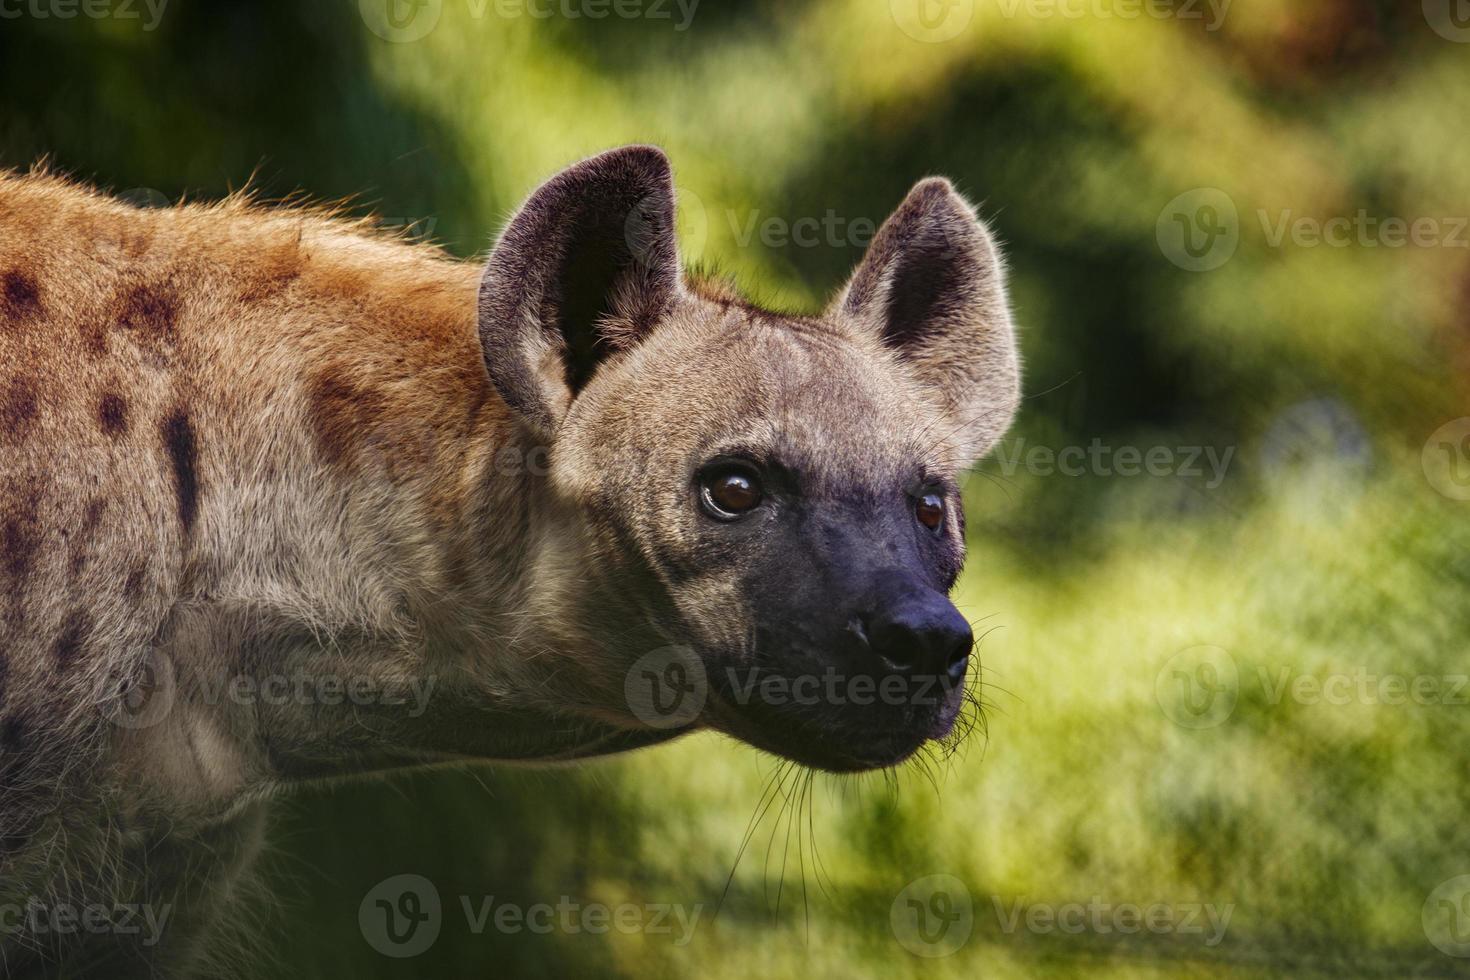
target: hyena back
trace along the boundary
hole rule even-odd
[[[882,229],[847,287],[821,316],[777,315],[682,274],[677,261],[672,177],[660,151],[636,146],[593,157],[553,178],[528,199],[480,266],[327,214],[246,201],[139,210],[47,174],[0,175],[0,859],[0,961],[21,974],[106,959],[108,974],[189,972],[198,943],[260,844],[261,801],[279,787],[354,773],[477,760],[559,762],[624,751],[710,727],[809,765],[841,772],[889,766],[950,735],[963,708],[972,631],[948,599],[965,552],[958,476],[1002,434],[1018,404],[1019,370],[998,254],[985,227],[945,180],[921,181]],[[738,670],[755,679],[841,675],[942,693],[875,704],[771,702],[732,681]],[[5,915],[27,904],[43,909],[142,905],[174,912],[162,937],[63,935]],[[695,714],[655,719],[630,685],[665,673],[671,655],[701,684]]]
[[[124,865],[163,826],[180,841],[217,824],[275,774],[282,741],[306,736],[292,726],[267,726],[258,714],[194,711],[182,695],[163,719],[128,724],[130,685],[157,683],[150,657],[220,678],[248,661],[301,655],[306,634],[330,638],[312,657],[343,657],[346,637],[393,648],[400,655],[385,669],[407,678],[431,652],[425,607],[457,610],[456,629],[487,629],[500,601],[478,601],[495,538],[478,525],[492,508],[512,520],[516,505],[481,479],[488,454],[511,441],[508,413],[487,382],[476,334],[476,268],[321,215],[255,209],[242,200],[211,207],[135,209],[49,176],[0,177],[0,637],[0,900],[84,903],[135,892]],[[506,553],[495,574],[513,583],[517,558]],[[379,668],[363,658],[346,669],[359,675]]]

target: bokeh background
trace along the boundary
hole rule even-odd
[[[713,735],[579,769],[428,774],[299,795],[279,808],[269,866],[276,897],[247,909],[257,928],[240,964],[253,977],[744,976],[1432,977],[1469,973],[1470,887],[1470,507],[1470,313],[1470,11],[1461,0],[1158,0],[702,0],[408,0],[102,1],[95,17],[61,0],[6,0],[0,20],[0,165],[24,168],[38,158],[151,206],[253,186],[266,195],[340,199],[471,258],[536,182],[577,157],[629,141],[660,143],[677,166],[685,257],[734,276],[761,301],[813,311],[839,286],[872,232],[919,176],[945,173],[970,195],[1007,245],[1029,394],[1011,437],[967,482],[971,556],[957,601],[990,629],[981,648],[988,729],[927,771],[811,780]],[[619,932],[474,930],[461,899],[517,904],[680,905],[694,930]],[[360,927],[359,905],[382,880],[407,873],[431,881],[443,904],[438,940],[414,958],[384,956]],[[1165,909],[1140,929],[1127,907]]]

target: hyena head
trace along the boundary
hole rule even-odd
[[[593,158],[556,176],[534,194],[508,226],[490,260],[480,291],[480,332],[489,373],[503,397],[550,454],[545,490],[568,548],[570,592],[556,608],[590,644],[574,666],[600,716],[628,728],[655,723],[635,694],[639,672],[689,695],[698,713],[679,720],[693,728],[706,725],[801,763],[840,772],[891,765],[951,731],[960,712],[973,641],[971,626],[948,599],[966,550],[959,477],[1006,429],[1018,403],[1019,369],[997,249],[972,209],[943,178],[921,181],[882,228],[846,288],[821,316],[796,316],[755,309],[723,291],[683,279],[674,233],[675,200],[668,160],[653,147],[628,147]]]

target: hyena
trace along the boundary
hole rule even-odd
[[[659,149],[635,145],[590,158],[548,180],[516,212],[484,263],[470,263],[326,212],[247,201],[140,210],[46,173],[0,175],[0,905],[0,954],[8,972],[186,975],[260,845],[264,803],[281,788],[339,776],[464,761],[557,762],[622,752],[707,727],[806,765],[840,773],[890,766],[951,732],[962,706],[972,629],[948,599],[965,554],[958,477],[1002,435],[1018,404],[1019,368],[998,248],[970,205],[941,177],[920,181],[883,226],[845,288],[820,316],[780,314],[745,303],[730,285],[683,272],[677,252],[672,170]],[[694,711],[665,724],[632,691],[664,676],[698,691]]]

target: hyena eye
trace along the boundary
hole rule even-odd
[[[945,516],[945,500],[940,494],[933,492],[928,492],[917,498],[915,505],[915,514],[921,524],[933,531],[939,531],[943,524]]]
[[[763,492],[758,474],[748,464],[723,464],[706,471],[700,478],[700,500],[704,510],[711,516],[721,520],[733,520],[756,508],[763,501]]]

